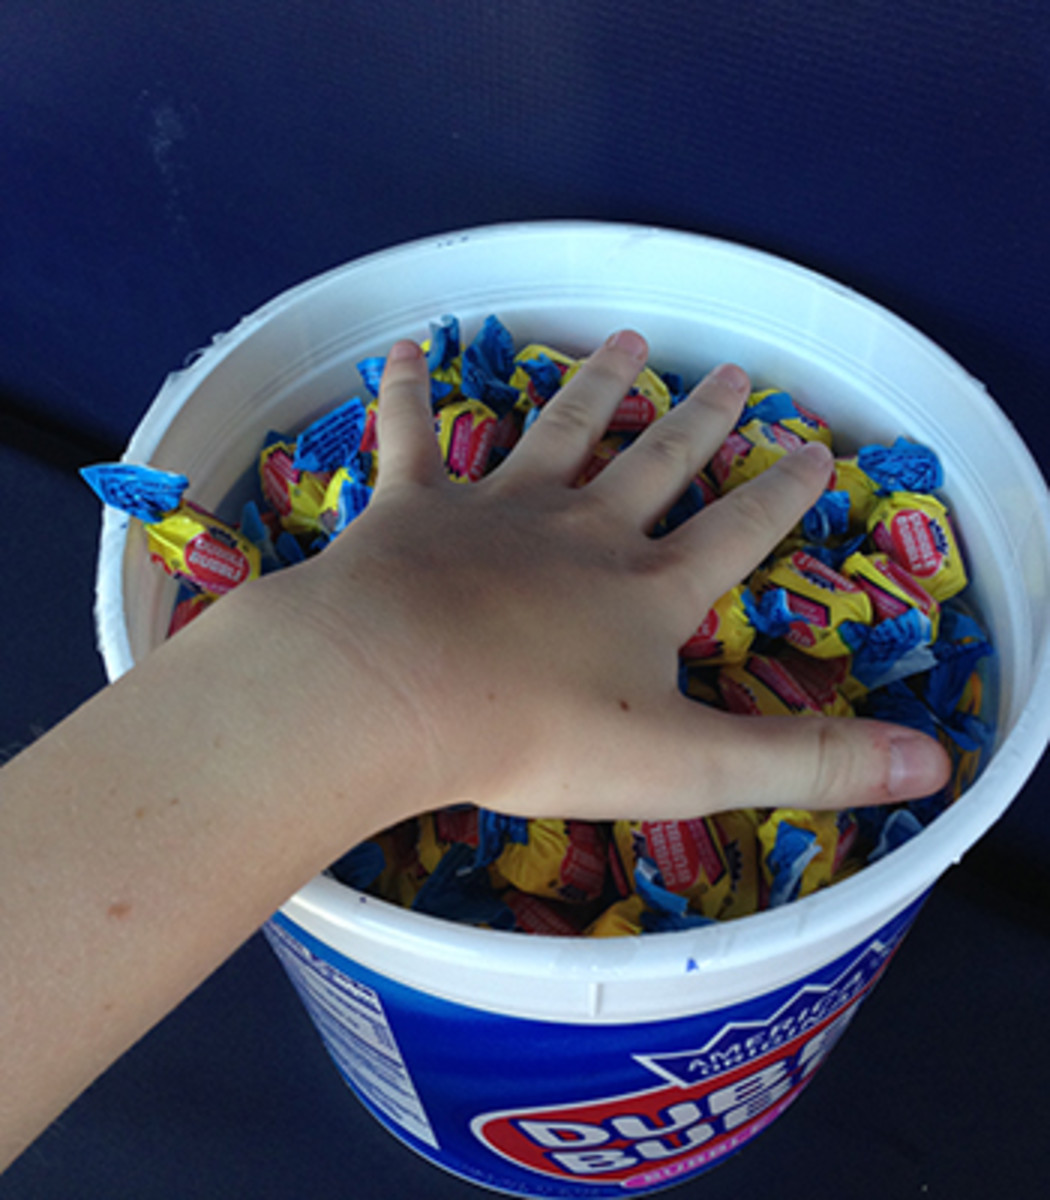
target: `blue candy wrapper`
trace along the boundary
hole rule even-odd
[[[515,369],[513,340],[508,330],[495,316],[488,316],[476,337],[463,353],[461,392],[468,398],[480,401],[499,418],[506,416],[516,405],[520,397],[518,389],[509,384],[509,380]]]
[[[124,463],[104,463],[81,468],[80,474],[103,503],[123,511],[147,524],[155,523],[178,507],[189,484],[188,477],[140,465]]]
[[[519,364],[528,375],[536,394],[545,402],[552,398],[562,385],[563,373],[557,364],[547,355],[540,353],[536,357],[523,361]]]
[[[914,813],[907,808],[901,808],[890,813],[883,822],[877,843],[868,856],[868,864],[876,861],[903,844],[922,831],[923,824]]]
[[[366,412],[363,402],[355,397],[311,424],[297,438],[293,463],[296,469],[319,473],[356,465],[365,428]]]
[[[851,674],[869,690],[879,688],[927,670],[936,665],[937,659],[931,643],[932,625],[928,616],[916,609],[911,609],[896,617],[885,619],[870,627],[856,622],[843,622],[840,632],[853,651]]]
[[[927,447],[899,437],[890,448],[880,445],[869,445],[860,449],[856,457],[858,466],[881,488],[888,492],[930,493],[943,486],[943,470],[935,452]]]
[[[413,910],[444,919],[508,930],[514,928],[515,916],[493,888],[486,868],[474,866],[474,849],[464,843],[455,843],[449,849],[421,887],[412,904]]]
[[[529,839],[527,818],[503,815],[487,809],[478,809],[478,844],[475,851],[473,862],[474,867],[487,866],[495,861],[508,843],[527,844]]]
[[[364,890],[376,881],[386,867],[386,858],[382,848],[377,842],[369,840],[359,844],[330,867],[331,874],[341,882],[358,890]]]
[[[438,321],[430,325],[430,343],[427,355],[428,370],[433,371],[446,370],[451,367],[455,359],[461,354],[460,325],[456,316],[445,315]]]
[[[803,534],[809,542],[824,543],[834,537],[840,537],[848,534],[850,511],[850,497],[847,491],[826,491],[802,518]]]
[[[773,877],[768,900],[769,908],[780,906],[797,898],[801,887],[803,874],[810,861],[820,853],[821,847],[816,834],[810,830],[802,829],[783,821],[777,828],[775,843],[773,848],[766,857],[766,863]]]

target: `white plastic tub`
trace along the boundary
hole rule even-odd
[[[215,508],[238,485],[269,428],[294,429],[361,388],[354,364],[404,336],[424,337],[430,320],[454,312],[469,338],[488,313],[499,314],[520,343],[542,339],[582,353],[625,324],[646,334],[655,365],[698,376],[718,360],[738,360],[758,382],[783,387],[857,443],[906,435],[936,447],[947,471],[946,491],[975,582],[972,594],[1000,655],[996,750],[976,786],[921,835],[852,879],[789,906],[719,926],[634,939],[566,940],[470,929],[403,911],[320,877],[290,899],[267,931],[343,1074],[380,1120],[417,1151],[476,1182],[523,1196],[598,1196],[655,1190],[702,1171],[753,1137],[795,1098],[889,960],[934,881],[992,825],[1019,790],[1046,746],[1050,721],[1050,505],[1044,480],[1012,426],[978,382],[921,334],[882,308],[821,276],[764,254],[701,236],[620,225],[553,222],[479,229],[423,240],[357,261],[295,288],[246,319],[167,381],[129,443],[126,457],[188,474],[196,502]],[[142,532],[110,510],[104,522],[98,577],[98,628],[108,673],[116,678],[164,638],[175,586],[149,563]]]

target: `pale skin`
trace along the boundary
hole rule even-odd
[[[831,460],[822,447],[798,452],[659,540],[649,531],[730,431],[748,393],[740,368],[720,367],[585,489],[571,485],[648,353],[643,338],[626,330],[597,350],[500,468],[476,486],[448,482],[433,435],[425,362],[415,344],[401,341],[391,352],[379,404],[380,476],[372,505],[322,556],[234,592],[6,766],[0,783],[0,1168],[13,1159],[100,1073],[206,977],[293,892],[357,842],[404,817],[462,800],[526,816],[681,818],[755,804],[832,808],[922,797],[944,784],[950,767],[939,745],[907,729],[864,720],[743,718],[683,699],[676,687],[676,653],[714,601],[774,548],[826,486]]]

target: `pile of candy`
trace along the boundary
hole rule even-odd
[[[742,916],[793,900],[850,875],[920,832],[974,780],[992,733],[981,712],[991,648],[979,624],[957,601],[968,580],[948,512],[935,495],[944,479],[932,451],[900,438],[892,447],[872,445],[837,460],[828,490],[767,562],[717,602],[680,652],[680,687],[695,700],[743,714],[874,716],[905,724],[939,737],[954,759],[953,779],[941,793],[899,806],[818,812],[779,808],[742,810],[682,821],[525,820],[465,806],[424,814],[359,845],[330,869],[340,881],[427,914],[496,928],[548,934],[604,936],[675,929]],[[374,409],[384,360],[371,358],[357,365],[372,400],[351,399],[295,437],[272,434],[259,459],[259,498],[247,504],[235,526],[187,502],[185,477],[127,464],[104,464],[82,472],[102,499],[144,521],[152,558],[184,584],[171,621],[172,634],[232,587],[321,551],[368,505],[378,465]],[[436,431],[451,479],[474,482],[498,464],[581,363],[551,347],[533,344],[516,351],[510,334],[494,316],[464,349],[455,317],[434,324],[427,350]],[[808,439],[833,444],[828,425],[781,390],[752,393],[738,425],[653,534],[659,537]],[[641,432],[689,394],[681,377],[644,369],[577,482],[583,487]]]

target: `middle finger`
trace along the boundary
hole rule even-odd
[[[499,472],[500,480],[543,479],[571,485],[589,458],[595,444],[600,440],[622,399],[644,366],[648,347],[643,337],[632,331],[622,331],[611,336],[582,366],[564,387],[548,402]]]
[[[749,378],[741,368],[728,363],[715,368],[693,390],[686,399],[665,416],[651,425],[630,448],[616,458],[589,486],[625,512],[647,533],[682,494],[696,474],[713,456],[733,428],[749,392]]]

